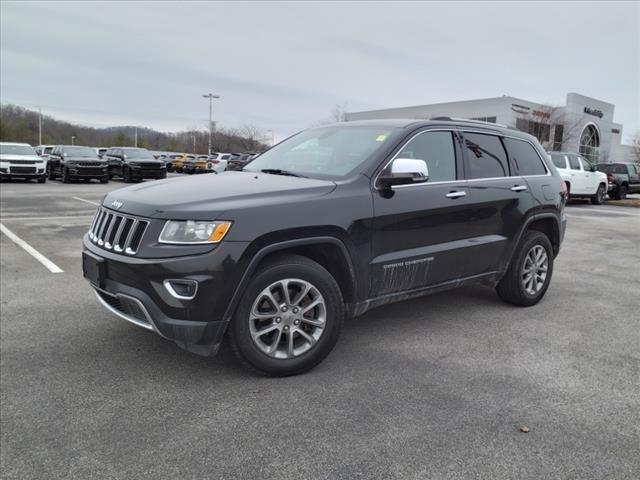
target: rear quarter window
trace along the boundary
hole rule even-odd
[[[511,160],[512,161],[516,171],[515,173],[522,176],[543,175],[547,173],[545,165],[533,146],[529,143],[525,141],[505,137],[504,142]]]
[[[554,165],[558,168],[562,169],[566,169],[567,168],[566,161],[566,157],[565,155],[557,154],[551,154],[551,159]]]

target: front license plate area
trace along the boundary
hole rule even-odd
[[[90,283],[99,288],[104,288],[104,284],[106,279],[106,264],[104,259],[86,251],[83,254],[83,275]]]

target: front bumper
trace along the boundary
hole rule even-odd
[[[138,166],[131,166],[130,168],[132,176],[135,178],[148,179],[159,179],[166,178],[166,174],[167,172],[166,167],[156,168],[145,168]]]
[[[229,304],[239,280],[238,262],[247,245],[245,242],[223,242],[209,252],[201,255],[180,257],[147,259],[138,258],[106,251],[93,244],[85,235],[83,242],[83,274],[90,282],[101,304],[111,312],[138,326],[155,332],[167,339],[172,340],[182,348],[200,355],[212,355],[216,353],[225,332],[228,319],[224,318]],[[173,296],[163,283],[167,279],[197,281],[199,286],[193,299],[180,299]],[[103,266],[98,285],[88,270],[86,257],[97,258]]]
[[[0,165],[0,175],[4,177],[29,178],[40,178],[46,176],[46,163],[41,163],[25,165],[17,165],[6,162],[2,162]]]
[[[86,167],[79,166],[75,167],[68,167],[69,173],[73,178],[77,178],[98,179],[104,178],[108,176],[108,170],[107,166],[103,167]]]

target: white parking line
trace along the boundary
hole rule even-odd
[[[640,213],[636,213],[633,207],[620,207],[626,210],[615,209],[603,209],[599,208],[579,207],[577,208],[573,207],[569,207],[564,211],[574,213],[578,212],[583,213],[587,213],[591,212],[623,215],[640,216]]]
[[[31,255],[53,273],[63,273],[63,270],[20,238],[7,228],[0,222],[0,231],[6,235],[10,239],[15,243],[22,248]]]
[[[89,200],[74,196],[73,199],[90,204],[94,205],[95,206],[100,206],[100,204]]]

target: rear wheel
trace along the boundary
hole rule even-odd
[[[46,182],[46,177],[44,176],[37,178],[37,182],[41,184]]]
[[[317,263],[305,257],[294,255],[285,255],[274,258],[263,265],[253,277],[243,296],[228,330],[232,350],[246,366],[261,373],[274,376],[286,376],[302,373],[314,367],[328,355],[335,345],[341,330],[344,316],[344,305],[341,292],[335,280],[327,270]]]
[[[508,303],[520,306],[532,306],[539,302],[546,292],[552,276],[553,268],[553,250],[549,238],[542,232],[531,230],[525,233],[515,252],[508,270],[497,286],[496,290],[501,299]]]
[[[600,184],[596,193],[596,194],[591,197],[591,203],[595,205],[600,205],[604,203],[606,195],[606,189],[605,185],[601,184]]]
[[[615,199],[618,200],[622,200],[626,199],[627,191],[627,186],[625,185],[620,185],[617,190],[615,194]]]

